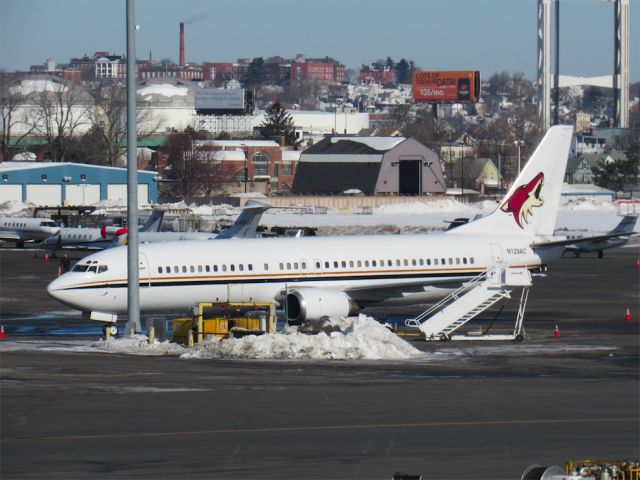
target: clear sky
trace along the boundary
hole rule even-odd
[[[137,36],[137,58],[148,58],[150,51],[154,59],[170,58],[178,62],[178,23],[186,20],[186,61],[233,61],[237,59],[280,55],[288,59],[302,52],[308,57],[332,56],[352,69],[390,55],[396,62],[403,57],[413,61],[424,70],[480,69],[485,78],[497,71],[520,72],[533,81],[536,76],[536,44],[537,0],[136,0],[136,22],[140,27]],[[49,57],[59,63],[68,62],[69,58],[104,51],[120,54],[126,51],[125,30],[126,0],[0,0],[0,68],[8,70],[26,69],[33,64],[43,64]],[[600,0],[561,0],[561,74],[589,76],[612,74],[613,66],[613,4]],[[630,80],[634,82],[640,80],[640,28],[640,0],[631,0]]]

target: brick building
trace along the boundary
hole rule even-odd
[[[358,79],[360,84],[378,84],[383,85],[395,83],[396,77],[394,70],[387,67],[379,69],[371,65],[367,66],[362,66]]]
[[[288,193],[292,185],[300,153],[287,147],[283,147],[274,141],[252,140],[203,140],[194,142],[194,147],[211,153],[211,161],[222,163],[222,173],[225,180],[225,194],[245,191],[260,192],[265,194]],[[245,168],[248,172],[245,183]]]
[[[339,83],[343,82],[345,78],[345,67],[337,61],[329,57],[322,59],[306,59],[304,55],[299,54],[291,63],[291,68],[290,79],[300,81],[307,80],[318,81],[324,83],[336,82]]]

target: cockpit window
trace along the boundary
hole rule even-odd
[[[108,271],[108,265],[98,265],[97,262],[93,262],[89,264],[76,264],[72,269],[73,272],[84,272],[97,274],[102,273]]]

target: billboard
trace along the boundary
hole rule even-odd
[[[198,113],[235,113],[239,114],[245,111],[245,89],[217,89],[211,88],[209,89],[197,89],[195,93],[195,108]]]
[[[440,103],[477,102],[480,96],[480,71],[446,71],[424,72],[420,71],[413,74],[413,98],[415,102]]]

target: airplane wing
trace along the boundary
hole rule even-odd
[[[610,233],[596,236],[557,240],[546,241],[533,243],[531,245],[532,248],[541,248],[550,247],[567,246],[579,244],[600,242],[608,239],[629,236],[636,234],[638,232],[624,232],[622,233]]]
[[[10,240],[8,241],[15,240],[21,240],[20,236],[18,234],[11,232],[2,232],[2,234],[0,234],[0,238],[3,240]]]
[[[427,292],[430,290],[447,289],[447,290],[459,288],[465,280],[471,279],[474,275],[469,275],[469,277],[461,278],[458,280],[452,280],[451,278],[431,279],[409,284],[386,284],[383,286],[374,286],[355,288],[345,290],[345,293],[356,302],[362,305],[369,304],[373,304],[390,300],[400,300],[409,295],[413,295]]]

